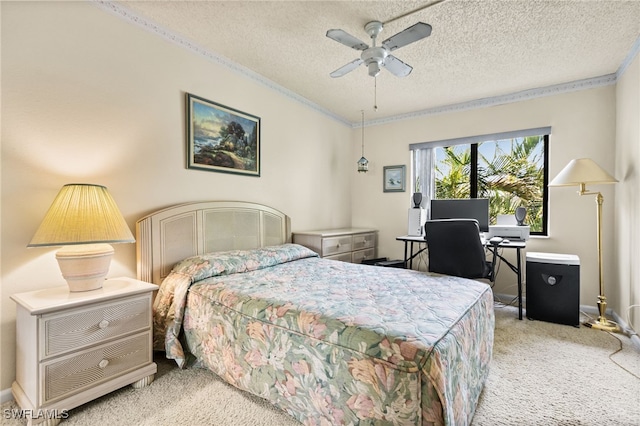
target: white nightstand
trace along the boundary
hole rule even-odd
[[[67,286],[53,288],[11,295],[17,305],[16,320],[17,347],[16,360],[16,380],[12,386],[13,397],[28,417],[28,425],[39,424],[55,425],[67,415],[66,411],[127,385],[131,384],[137,388],[147,385],[153,381],[158,366],[153,362],[152,337],[152,292],[157,289],[156,285],[129,278],[107,279],[101,289],[91,291],[71,293]]]

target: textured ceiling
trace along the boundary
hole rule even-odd
[[[431,1],[122,1],[114,3],[122,10],[153,24],[191,44],[248,69],[296,94],[345,121],[359,123],[361,110],[365,111],[367,121],[396,117],[445,106],[607,75],[615,73],[637,46],[640,33],[640,1],[578,0],[450,0],[425,8]],[[331,78],[328,73],[358,58],[360,53],[326,37],[326,30],[339,28],[371,45],[363,26],[372,19],[386,22],[379,42],[419,21],[430,24],[433,29],[431,36],[397,50],[394,55],[415,68],[408,77],[399,78],[383,69],[376,79],[369,76],[365,65],[340,78]],[[373,113],[375,80],[378,111]],[[422,8],[409,16],[400,17],[407,13]]]

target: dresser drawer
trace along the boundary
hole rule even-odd
[[[325,258],[347,262],[360,262],[364,259],[369,259],[374,258],[377,251],[377,230],[370,228],[340,228],[336,229],[331,229],[293,233],[293,239],[294,243],[300,244],[309,248]],[[358,251],[363,251],[362,253],[354,254]]]
[[[345,262],[351,262],[352,260],[352,254],[353,253],[349,252],[348,253],[344,253],[330,256],[323,257],[326,259],[335,260]]]
[[[372,248],[376,246],[376,233],[367,233],[365,234],[358,234],[353,236],[353,250],[360,250],[368,248]]]
[[[150,328],[151,309],[150,294],[141,296],[77,309],[68,310],[63,313],[44,315],[40,322],[41,332],[44,342],[40,349],[42,359],[82,348],[88,345],[134,332]]]
[[[151,363],[152,359],[150,344],[150,330],[143,333],[73,354],[62,359],[57,359],[41,365],[41,377],[45,378],[40,404],[44,404],[82,390],[121,375],[129,371]]]
[[[352,236],[342,236],[336,237],[324,238],[322,242],[322,256],[324,257],[342,253],[351,252],[352,250]]]
[[[355,263],[362,263],[363,260],[368,259],[375,259],[376,257],[376,252],[375,248],[371,248],[369,249],[354,251],[352,254],[352,262]]]

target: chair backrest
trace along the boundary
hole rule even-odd
[[[478,222],[474,219],[443,219],[441,220],[430,220],[425,223],[425,237],[428,250],[429,264],[428,271],[467,278],[489,278],[491,269],[487,262],[484,247],[481,241]]]

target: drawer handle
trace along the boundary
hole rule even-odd
[[[108,327],[109,325],[109,321],[105,320],[102,320],[98,325],[100,329],[104,329]]]
[[[98,365],[101,369],[102,369],[106,368],[109,363],[109,361],[105,359],[102,359]]]

